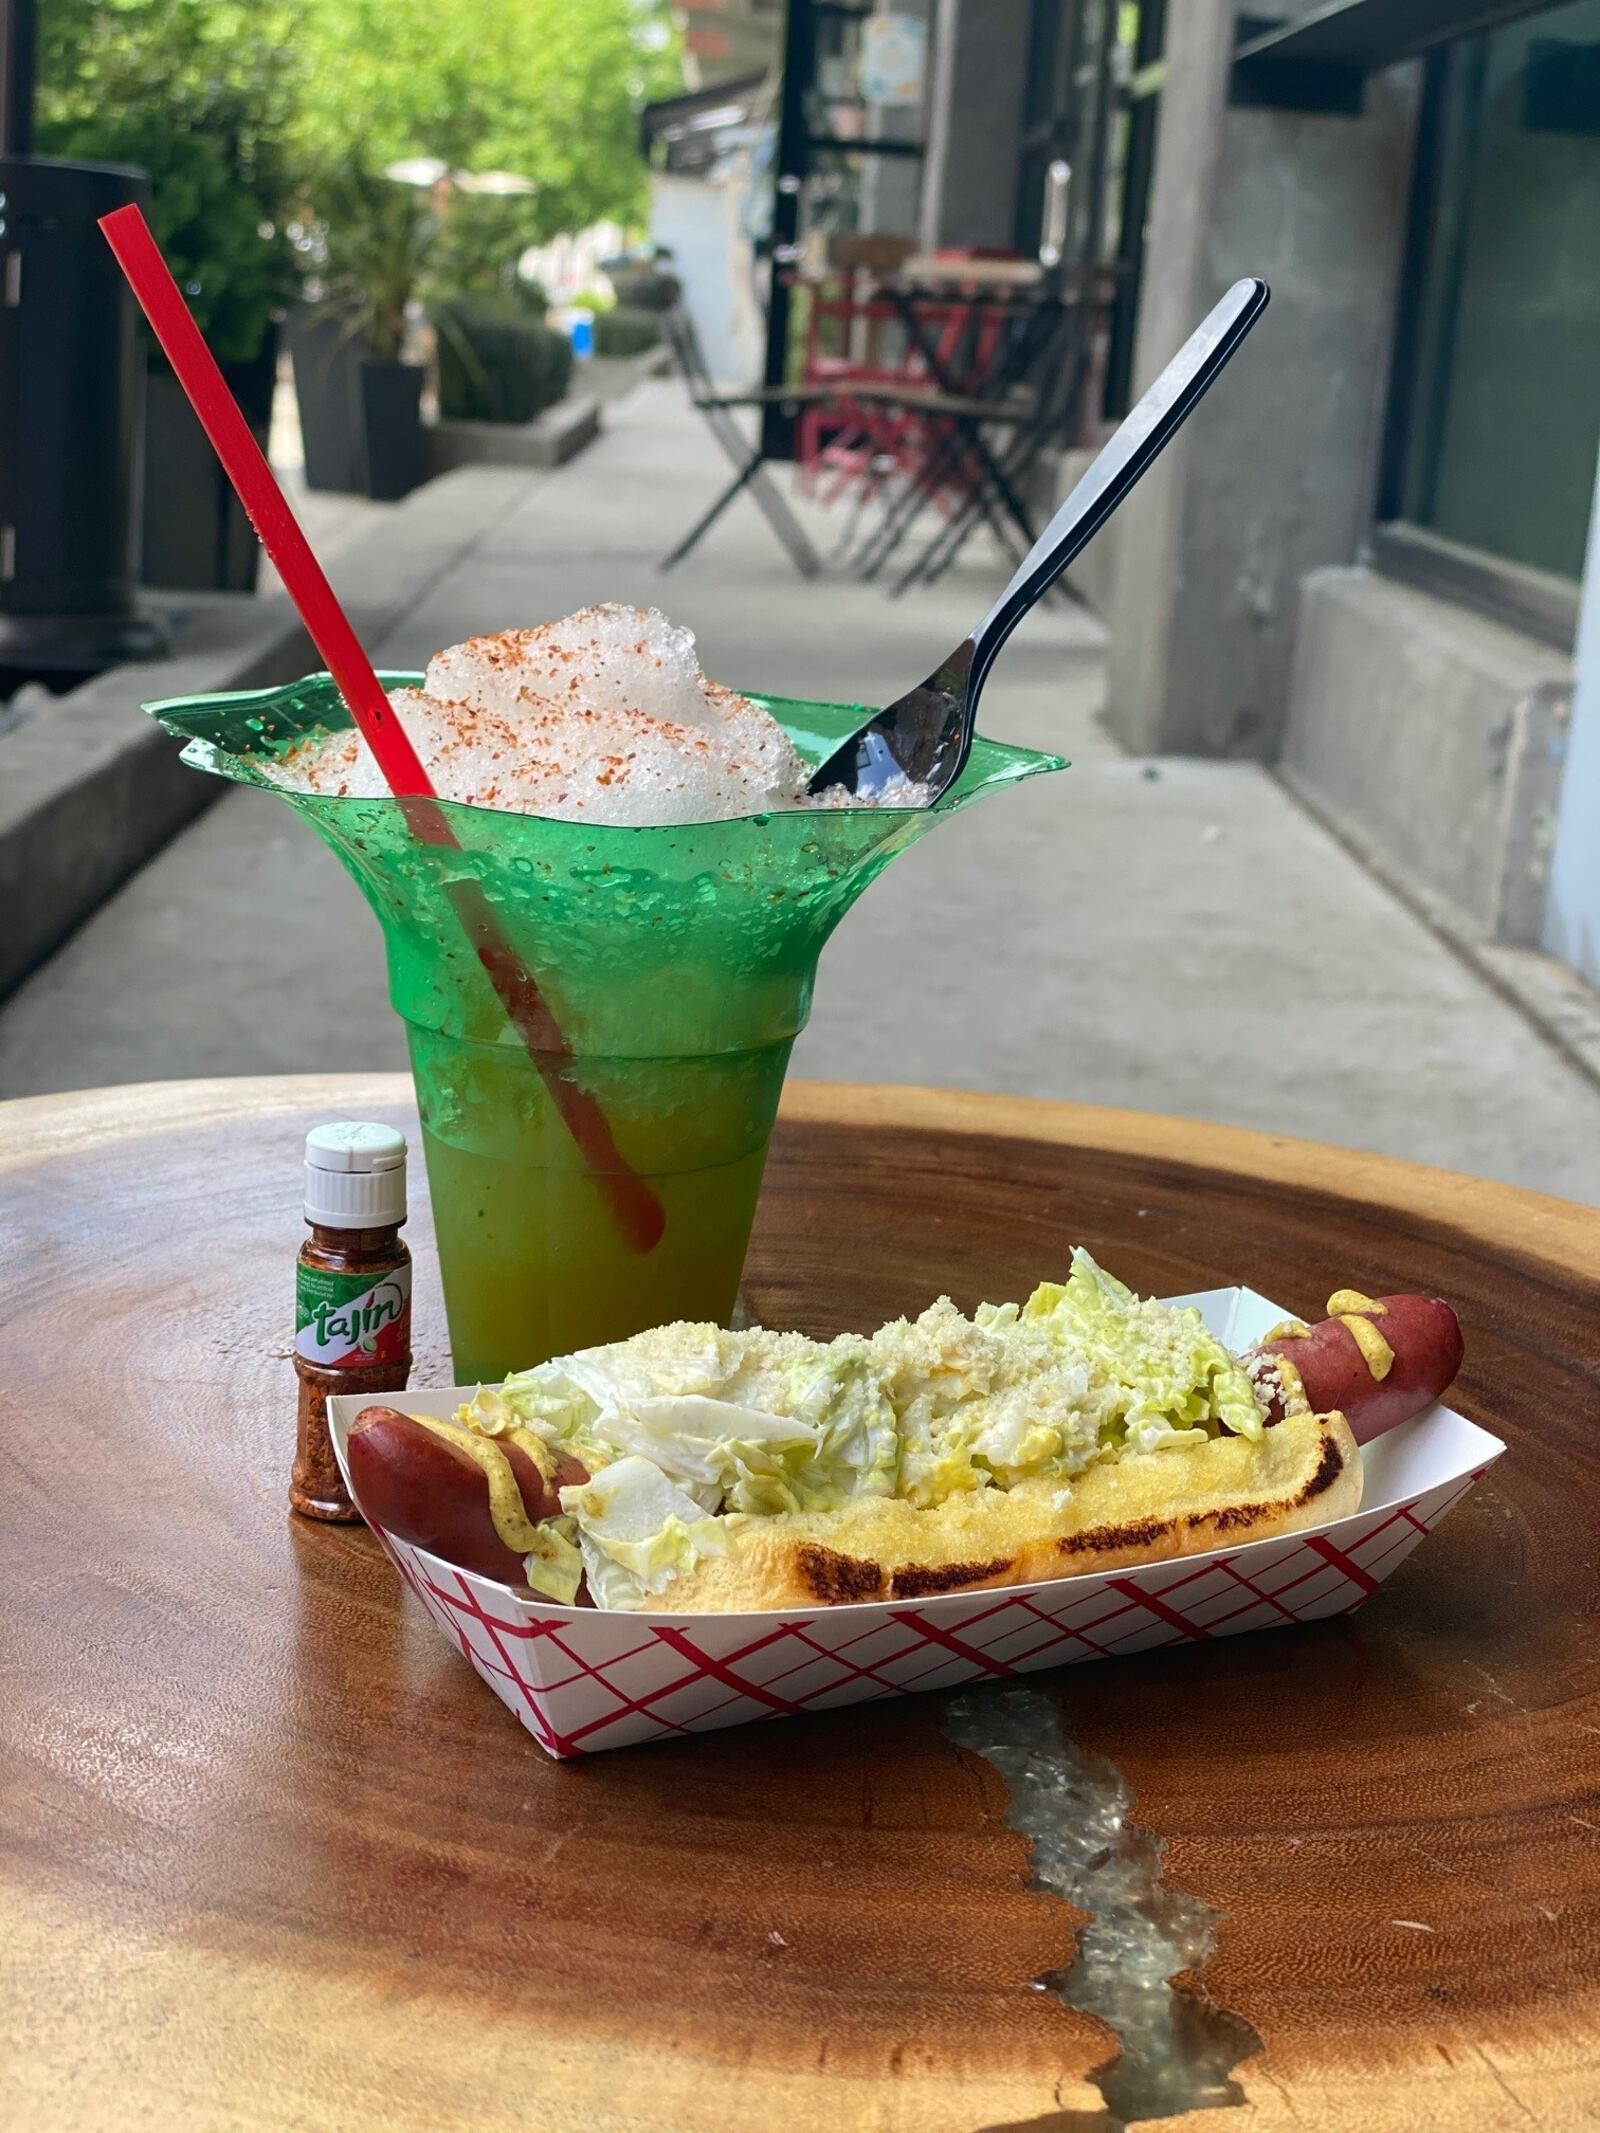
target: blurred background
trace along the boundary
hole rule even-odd
[[[708,671],[736,685],[873,704],[899,694],[971,625],[1115,422],[1230,281],[1251,272],[1273,284],[1266,320],[1170,453],[1009,649],[984,698],[987,730],[1071,755],[1072,770],[964,818],[885,877],[833,943],[797,1071],[1008,1089],[1215,1118],[1393,1152],[1600,1202],[1600,563],[1593,538],[1600,409],[1600,0],[1281,0],[1274,19],[1209,0],[441,0],[0,0],[0,1094],[161,1077],[404,1064],[375,926],[351,884],[277,803],[183,770],[139,702],[289,679],[316,662],[94,228],[97,214],[138,199],[376,661],[402,671],[471,631],[536,621],[599,598],[654,604],[696,631]]]

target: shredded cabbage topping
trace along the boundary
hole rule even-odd
[[[797,1334],[680,1323],[548,1362],[479,1393],[457,1418],[492,1438],[525,1432],[582,1460],[591,1480],[561,1492],[562,1517],[539,1528],[541,1547],[528,1557],[530,1584],[554,1597],[572,1597],[580,1564],[599,1607],[640,1608],[703,1556],[727,1552],[729,1516],[831,1510],[859,1496],[894,1495],[930,1507],[959,1492],[1009,1487],[1027,1478],[1069,1478],[1091,1463],[1220,1433],[1259,1437],[1266,1411],[1245,1366],[1208,1331],[1198,1311],[1140,1299],[1079,1248],[1065,1284],[1042,1283],[1024,1304],[981,1305],[969,1319],[945,1296],[916,1318],[822,1344]]]

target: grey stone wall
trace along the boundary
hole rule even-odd
[[[1233,279],[1254,272],[1272,283],[1273,301],[1249,344],[1118,518],[1112,567],[1110,717],[1117,734],[1135,750],[1275,757],[1283,734],[1300,578],[1318,565],[1353,562],[1369,519],[1409,180],[1417,70],[1401,68],[1369,81],[1362,117],[1233,108],[1226,102],[1234,10],[1222,0],[1188,0],[1171,14],[1134,380],[1142,389]]]
[[[1305,581],[1283,762],[1285,777],[1361,849],[1380,859],[1426,902],[1443,897],[1454,916],[1484,938],[1536,946],[1542,925],[1572,684],[1572,663],[1521,634],[1360,568],[1317,571]]]

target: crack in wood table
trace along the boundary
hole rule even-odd
[[[6,1458],[0,1789],[0,2122],[20,2129],[563,2129],[563,2133],[995,2133],[1109,2133],[1117,2124],[1088,2075],[1116,2056],[1116,2038],[1033,1982],[1070,1965],[1084,1914],[1031,1880],[1000,1768],[952,1740],[940,1694],[555,1764],[428,1624],[366,1532],[292,1522],[284,1504],[296,1405],[289,1351],[301,1136],[318,1119],[365,1114],[416,1126],[398,1075],[154,1084],[0,1105],[0,1419]],[[1469,1342],[1458,1402],[1510,1449],[1438,1532],[1356,1616],[1030,1677],[1057,1710],[1075,1772],[1113,1766],[1138,1824],[1164,1843],[1164,1885],[1219,1912],[1200,1990],[1239,2021],[1238,2104],[1160,2120],[1162,2126],[1384,2133],[1600,2125],[1600,1397],[1600,1218],[1590,1209],[1366,1155],[1166,1118],[950,1092],[798,1084],[787,1092],[747,1272],[754,1314],[820,1335],[872,1326],[948,1290],[961,1305],[1024,1293],[1081,1242],[1140,1289],[1164,1294],[1242,1280],[1313,1317],[1333,1287],[1433,1290],[1458,1304]],[[430,1231],[417,1176],[418,1383],[449,1379]]]

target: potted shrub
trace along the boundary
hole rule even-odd
[[[359,493],[364,489],[363,426],[360,416],[359,348],[348,315],[334,302],[325,298],[301,305],[288,318],[286,334],[291,363],[306,482],[312,489]]]
[[[308,482],[319,487],[355,488],[378,500],[403,498],[422,478],[421,396],[424,368],[404,359],[410,304],[433,242],[437,220],[423,192],[377,174],[354,159],[322,181],[314,202],[322,234],[322,300],[295,321],[293,352]]]
[[[572,371],[572,350],[566,335],[546,325],[548,300],[541,286],[520,276],[517,262],[537,231],[536,211],[526,198],[483,196],[455,190],[445,201],[430,269],[427,310],[435,335],[440,419],[525,424],[566,394]]]
[[[672,253],[668,247],[658,246],[643,254],[620,256],[600,261],[601,269],[612,286],[618,307],[658,314],[672,309],[682,298],[682,283],[671,271]]]
[[[498,299],[476,296],[434,297],[428,312],[435,329],[440,419],[523,424],[565,396],[574,360],[568,337],[543,323],[542,318]]]
[[[596,311],[594,322],[594,350],[599,357],[631,358],[645,353],[659,345],[662,339],[661,314],[654,310],[618,303],[608,309]]]

